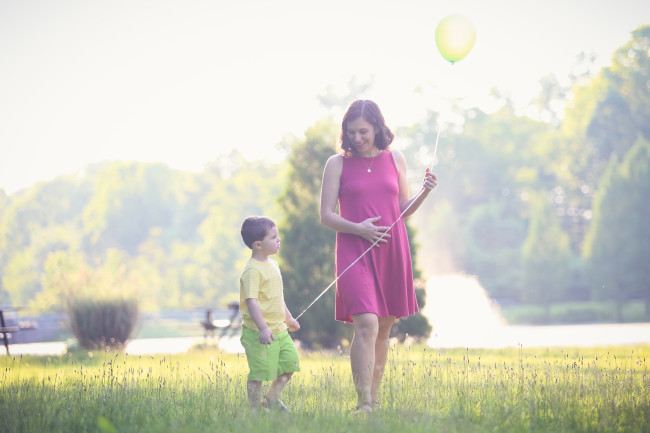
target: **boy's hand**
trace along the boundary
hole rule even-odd
[[[298,321],[295,318],[291,317],[286,322],[288,329],[290,332],[294,332],[300,329],[300,325]]]
[[[265,327],[265,328],[259,330],[259,343],[267,345],[271,343],[271,342],[275,340],[275,339],[270,329],[271,328]]]

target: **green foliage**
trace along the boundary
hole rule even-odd
[[[36,184],[28,190],[10,197],[0,216],[0,272],[3,289],[12,304],[24,307],[28,305],[41,290],[40,280],[44,269],[44,264],[49,254],[62,249],[77,249],[82,243],[79,215],[88,191],[87,185],[81,180],[63,176],[49,182]]]
[[[636,141],[639,132],[635,126],[632,111],[627,100],[620,93],[610,88],[603,100],[599,102],[597,107],[593,114],[586,132],[587,139],[594,145],[596,153],[601,159],[605,160],[614,153],[620,155],[624,155]]]
[[[569,243],[569,238],[560,226],[555,209],[546,197],[534,195],[531,199],[531,216],[528,231],[528,235],[522,249],[522,257],[524,273],[524,278],[522,288],[522,299],[526,302],[545,306],[548,311],[552,303],[563,300],[571,286],[571,270],[572,254]]]
[[[404,342],[409,337],[419,340],[424,340],[429,337],[433,328],[428,319],[420,312],[407,317],[401,318],[396,322],[391,331],[391,336],[397,338],[399,342]],[[426,302],[426,289],[421,287],[417,287],[418,280],[416,280],[416,293],[417,303],[421,311]]]
[[[99,251],[109,248],[119,248],[132,254],[136,253],[139,245],[147,239],[151,230],[156,227],[168,229],[173,227],[175,213],[181,206],[183,192],[180,187],[184,184],[184,174],[170,168],[163,164],[148,164],[132,162],[117,162],[108,166],[98,174],[93,186],[94,192],[83,212],[84,230],[94,250]]]
[[[278,200],[286,215],[279,225],[283,246],[279,258],[283,274],[285,301],[295,318],[335,279],[334,263],[335,233],[320,224],[319,203],[322,170],[328,158],[334,154],[337,134],[337,125],[327,118],[307,130],[305,140],[294,145],[289,160],[289,170],[285,190]],[[307,344],[322,347],[336,347],[344,339],[351,339],[351,329],[334,320],[335,287],[330,290],[324,295],[300,318],[301,328],[296,334],[296,338]]]
[[[115,299],[75,298],[69,302],[67,309],[70,320],[70,327],[80,346],[88,350],[101,349],[105,347],[123,348],[131,336],[138,322],[138,302],[134,299]]]
[[[650,118],[650,88],[647,84],[650,80],[650,25],[644,25],[633,31],[631,40],[615,52],[612,58],[611,72],[613,75],[611,80],[614,87],[628,103],[630,108],[630,116],[635,127],[646,140],[650,140],[650,126],[648,122]]]
[[[485,287],[489,288],[491,295],[495,297],[517,299],[523,278],[521,264],[521,245],[525,236],[525,227],[523,221],[510,214],[501,202],[497,201],[474,207],[470,214],[463,234],[466,247],[467,247],[465,269],[473,275],[479,275]]]
[[[14,254],[4,268],[2,279],[2,284],[14,305],[23,306],[38,293],[40,286],[39,264],[36,261],[33,253],[30,249],[26,249]]]
[[[109,249],[123,251],[122,263],[146,283],[137,288],[141,296],[140,308],[147,311],[162,308],[195,308],[221,305],[238,291],[238,275],[245,252],[238,236],[241,220],[251,214],[269,214],[278,217],[275,201],[284,179],[282,164],[249,163],[234,152],[229,158],[217,160],[198,175],[181,172],[160,164],[114,162],[87,166],[83,176],[63,176],[52,181],[35,185],[27,190],[8,197],[0,215],[0,295],[6,302],[28,307],[35,312],[63,308],[62,298],[52,280],[58,265],[67,270],[60,257],[49,259],[58,254],[80,254],[82,262],[95,264],[103,261]]]
[[[86,265],[81,254],[60,251],[51,255],[46,264],[46,274],[44,278],[45,289],[36,300],[34,307],[60,305],[67,313],[71,330],[77,339],[81,347],[88,349],[102,348],[106,346],[122,348],[136,327],[139,313],[139,297],[147,299],[147,284],[151,283],[140,273],[128,264],[128,256],[116,250],[109,250],[103,263],[95,268]]]
[[[583,253],[588,267],[588,275],[596,296],[600,299],[615,299],[621,307],[624,302],[637,298],[650,299],[650,272],[647,266],[647,258],[650,253],[650,231],[646,218],[650,211],[650,142],[640,139],[619,165],[617,158],[613,157],[606,172],[601,181],[601,187],[594,201],[594,217],[591,229],[586,239]]]
[[[246,258],[250,255],[250,251],[243,243],[240,236],[241,224],[246,217],[254,215],[264,215],[279,221],[282,215],[275,202],[284,185],[286,174],[283,164],[272,165],[261,162],[246,162],[240,154],[234,153],[207,167],[204,177],[213,179],[214,187],[206,193],[201,205],[206,211],[206,215],[198,229],[202,244],[193,261],[186,264],[181,275],[183,279],[192,266],[198,266],[194,275],[204,279],[204,284],[197,280],[184,284],[180,292],[194,294],[197,299],[193,304],[202,303],[208,306],[225,306],[230,295],[239,292],[239,277]]]

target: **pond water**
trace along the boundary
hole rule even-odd
[[[498,305],[491,301],[486,292],[475,277],[460,275],[449,275],[429,278],[427,285],[427,302],[422,312],[427,316],[434,329],[428,342],[431,347],[497,348],[513,346],[534,347],[618,345],[631,344],[650,344],[650,323],[618,324],[600,324],[535,326],[507,325],[499,313]]]
[[[565,325],[553,326],[515,326],[507,325],[501,316],[497,305],[489,299],[486,292],[475,277],[460,275],[430,277],[427,286],[427,302],[421,313],[427,316],[434,329],[428,342],[429,346],[436,348],[477,348],[577,346],[586,347],[607,345],[650,344],[650,323]],[[128,344],[126,351],[129,355],[137,355],[161,353],[183,353],[196,344],[205,342],[204,337],[183,337],[179,338],[163,338],[135,339]],[[16,344],[10,345],[11,355],[31,354],[42,355],[56,355],[64,353],[67,345],[63,342],[45,343]],[[243,350],[237,336],[207,341],[225,352],[242,354]],[[4,346],[0,346],[0,355],[6,354]]]

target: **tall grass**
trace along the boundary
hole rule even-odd
[[[112,352],[77,352],[58,357],[3,357],[0,390],[0,431],[5,432],[180,432],[355,432],[571,432],[650,432],[650,387],[646,359],[650,350],[649,346],[582,349],[569,349],[437,350],[421,346],[394,345],[391,349],[381,392],[382,408],[370,414],[359,415],[350,410],[356,400],[349,370],[349,360],[344,352],[301,353],[301,368],[285,391],[282,399],[293,409],[291,414],[267,413],[252,417],[247,406],[245,391],[247,365],[244,356],[219,352],[214,349],[192,351],[186,354],[170,356],[136,356]]]

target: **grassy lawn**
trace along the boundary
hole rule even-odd
[[[252,417],[246,403],[245,386],[247,368],[245,356],[225,354],[214,349],[194,350],[182,355],[137,356],[111,352],[76,352],[57,357],[0,357],[0,428],[2,432],[253,432],[451,432],[650,432],[650,383],[646,359],[650,353],[650,346],[561,349],[437,350],[418,345],[394,345],[391,350],[381,393],[382,408],[370,414],[356,414],[350,410],[356,402],[346,354],[339,352],[301,353],[301,368],[285,391],[283,401],[293,409],[290,414],[271,412]]]

